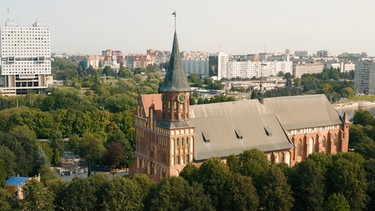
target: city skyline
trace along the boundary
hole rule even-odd
[[[331,54],[337,55],[344,52],[355,53],[367,52],[369,56],[375,56],[375,46],[371,45],[372,38],[375,34],[375,29],[369,25],[375,16],[372,12],[375,8],[375,3],[368,0],[325,1],[321,0],[307,3],[296,0],[281,1],[271,0],[254,2],[237,0],[233,1],[215,1],[211,0],[203,1],[194,0],[186,1],[159,0],[153,1],[127,1],[113,0],[105,3],[99,0],[83,0],[79,1],[67,0],[31,0],[27,1],[17,0],[2,0],[0,16],[1,26],[5,26],[5,22],[8,18],[18,26],[30,26],[37,20],[42,22],[51,29],[51,51],[55,53],[77,53],[99,55],[103,49],[111,49],[122,50],[125,54],[132,53],[145,53],[147,49],[169,50],[174,28],[173,11],[177,11],[177,31],[179,35],[181,51],[202,51],[212,53],[222,51],[231,54],[242,54],[268,52],[284,52],[285,48],[293,52],[297,50],[307,50],[310,54],[315,53],[319,50],[328,50]]]

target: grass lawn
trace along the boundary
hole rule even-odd
[[[353,96],[349,98],[349,100],[354,101],[375,101],[375,96],[369,95],[364,95],[360,96]]]

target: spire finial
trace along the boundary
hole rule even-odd
[[[176,32],[176,11],[175,11],[171,14],[174,16],[174,20],[175,30]]]

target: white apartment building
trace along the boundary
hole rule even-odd
[[[26,94],[28,90],[33,90],[37,93],[40,93],[44,91],[52,81],[51,68],[51,50],[50,29],[39,22],[35,22],[31,27],[23,27],[14,25],[11,21],[7,21],[5,26],[1,28],[0,34],[1,38],[0,48],[1,56],[0,91],[5,95]]]
[[[375,94],[375,62],[373,61],[358,61],[360,62],[356,62],[355,72],[354,85],[355,93],[367,94],[371,94],[371,95]]]
[[[182,51],[181,54],[182,64],[185,72],[189,75],[192,73],[195,73],[203,77],[205,77],[209,75],[209,69],[208,71],[209,61],[209,53],[205,52],[195,51]]]
[[[237,78],[237,77],[250,79],[254,77],[258,78],[262,75],[263,76],[277,76],[279,72],[288,73],[292,73],[293,65],[294,64],[290,61],[236,61],[231,61],[227,63],[227,70],[226,75],[222,74],[222,78]]]

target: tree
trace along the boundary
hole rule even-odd
[[[147,175],[143,174],[135,174],[131,179],[135,181],[141,187],[142,191],[142,201],[144,205],[146,210],[149,210],[151,206],[151,202],[152,194],[156,188],[157,187],[154,181],[150,179]]]
[[[341,193],[335,193],[331,195],[330,195],[327,202],[326,206],[324,210],[327,211],[350,211],[350,207],[347,200],[346,200],[345,196]]]
[[[342,96],[346,97],[347,98],[352,97],[354,95],[354,91],[352,87],[347,87],[343,88],[341,92]]]
[[[55,197],[54,198],[53,204],[55,205],[55,210],[65,210],[64,205],[65,197],[69,197],[65,194],[66,192],[66,188],[68,184],[68,182],[61,179],[54,179],[50,180],[47,180],[45,186],[48,190],[52,192]]]
[[[293,207],[294,197],[293,199],[291,189],[287,181],[287,180],[281,169],[276,166],[277,165],[272,165],[267,174],[265,180],[265,184],[262,189],[261,207],[267,210],[281,210],[279,211],[289,210]]]
[[[91,166],[94,161],[100,158],[103,154],[105,150],[105,149],[102,142],[96,137],[92,134],[85,133],[79,143],[79,153],[80,157],[84,159],[86,162],[88,166],[88,176],[92,175],[91,174]]]
[[[64,209],[67,210],[95,210],[97,202],[97,198],[95,196],[95,187],[92,186],[87,178],[75,177],[68,185],[65,189],[65,194],[64,192],[65,197],[63,199]]]
[[[124,150],[121,144],[120,143],[112,142],[111,142],[106,145],[106,149],[107,149],[103,156],[105,164],[110,165],[112,170],[120,167],[120,163],[123,162],[125,157]]]
[[[201,184],[193,183],[191,187],[182,177],[171,177],[169,178],[164,178],[159,185],[151,202],[152,203],[151,210],[209,210],[213,210],[213,207],[211,206],[209,198],[204,194],[203,188]]]
[[[257,210],[260,201],[256,190],[253,184],[251,177],[243,176],[237,173],[234,173],[229,182],[228,187],[229,191],[228,198],[229,204],[228,208],[235,210]]]
[[[353,124],[359,124],[364,126],[368,125],[372,125],[374,121],[371,113],[367,110],[357,110],[354,115],[352,120],[353,122]]]
[[[375,159],[368,159],[370,160],[366,160],[364,164],[364,168],[366,173],[366,177],[368,184],[367,194],[369,197],[369,202],[367,205],[367,209],[365,210],[372,210],[375,205]]]
[[[41,183],[35,179],[29,179],[25,184],[23,187],[23,192],[24,198],[21,202],[21,206],[22,206],[24,210],[54,210],[55,207],[53,203],[55,195],[48,189],[44,187],[43,183]]]
[[[8,199],[6,195],[5,189],[1,188],[0,189],[0,206],[1,210],[7,211],[11,211],[12,210],[10,205],[8,201]]]
[[[239,157],[240,164],[239,171],[240,173],[245,176],[250,176],[253,180],[255,185],[258,190],[263,186],[263,180],[265,176],[268,171],[270,165],[264,153],[261,151],[257,149],[253,149],[249,150],[242,151],[244,152],[239,155]]]
[[[365,160],[362,156],[356,153],[339,153],[333,157],[333,163],[332,167],[328,170],[327,177],[327,186],[328,194],[339,193],[341,192],[345,197],[349,204],[352,210],[360,210],[364,208],[368,199],[366,192],[368,186],[363,165]]]
[[[53,155],[52,164],[58,166],[60,163],[60,152],[63,151],[63,141],[61,132],[57,131],[55,131],[50,135],[49,140],[50,145],[53,151]]]
[[[7,147],[3,145],[0,145],[0,160],[4,161],[2,165],[0,165],[0,169],[4,171],[4,177],[7,178],[11,177],[11,176],[15,175],[14,170],[16,166],[16,159],[14,153]],[[0,185],[1,187],[3,186],[1,185]]]
[[[317,164],[313,159],[306,159],[293,167],[292,172],[290,178],[292,190],[294,194],[295,201],[294,208],[296,210],[306,209],[307,210],[322,210],[323,208],[326,191],[325,180],[325,176],[324,174],[326,170],[322,167]]]
[[[183,169],[180,173],[179,176],[185,179],[190,184],[197,181],[197,176],[199,169],[197,166],[191,163],[188,163]]]
[[[104,195],[103,208],[106,210],[141,210],[143,209],[142,196],[143,196],[141,187],[136,181],[132,180],[122,177],[116,177],[111,181],[110,181]]]
[[[197,174],[197,182],[202,184],[206,194],[210,197],[212,201],[212,205],[217,209],[224,209],[228,206],[226,198],[228,189],[227,191],[228,184],[230,177],[230,172],[227,166],[221,162],[220,158],[212,158],[203,162],[203,164],[201,165]]]
[[[55,173],[50,169],[50,165],[49,164],[46,164],[42,165],[39,172],[40,174],[41,179],[40,179],[43,184],[46,184],[49,180],[53,180],[57,179],[57,177]]]

